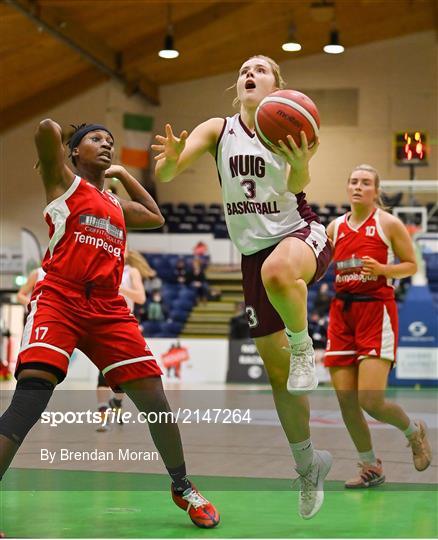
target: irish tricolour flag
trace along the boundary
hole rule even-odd
[[[149,145],[150,147],[154,119],[152,117],[129,113],[125,113],[123,118],[124,130],[124,142],[121,154],[121,160],[124,165],[143,169],[147,168],[149,161]]]

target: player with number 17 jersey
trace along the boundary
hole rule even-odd
[[[79,284],[91,284],[96,287],[101,287],[114,290],[119,288],[124,264],[123,258],[126,240],[126,230],[122,210],[119,202],[113,194],[105,190],[101,191],[89,182],[77,176],[66,193],[49,204],[44,211],[44,216],[49,227],[49,245],[42,265],[45,272]]]
[[[161,375],[161,371],[152,353],[138,329],[138,324],[119,291],[124,265],[124,254],[126,247],[126,225],[120,202],[113,194],[76,175],[67,190],[48,204],[44,211],[44,216],[49,227],[49,244],[42,265],[46,275],[35,287],[28,307],[29,311],[18,358],[16,375],[24,368],[31,368],[42,362],[61,381],[65,378],[73,350],[77,348],[90,358],[104,375],[113,389],[118,389],[120,384],[144,376],[148,377]]]

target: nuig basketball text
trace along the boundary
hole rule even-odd
[[[104,451],[96,449],[88,450],[75,450],[64,448],[52,451],[46,448],[40,448],[40,457],[41,461],[51,464],[55,462],[90,462],[113,461],[154,461],[159,460],[159,454],[155,451],[135,451],[128,448],[120,448],[116,451]]]

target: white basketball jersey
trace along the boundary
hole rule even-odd
[[[125,264],[123,272],[120,286],[126,289],[132,289],[133,287],[130,271],[132,266],[126,265]],[[126,295],[121,295],[125,298],[127,305],[131,312],[133,311],[134,307],[134,301]]]
[[[287,165],[285,160],[266,149],[244,124],[239,114],[224,119],[224,126],[217,143],[216,162],[222,189],[225,218],[231,239],[242,254],[249,255],[276,244],[292,233],[307,226],[311,221],[319,221],[306,202],[304,193],[294,194],[287,190]]]

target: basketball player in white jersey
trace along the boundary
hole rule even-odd
[[[302,518],[309,519],[317,513],[323,502],[323,481],[331,466],[332,456],[326,451],[314,451],[310,440],[308,392],[317,387],[313,346],[307,330],[307,285],[323,276],[330,260],[331,248],[323,226],[307,204],[303,190],[310,182],[308,163],[317,150],[318,143],[309,149],[305,135],[301,133],[301,147],[297,146],[290,135],[287,143],[280,141],[277,154],[267,151],[254,134],[254,119],[257,106],[264,97],[284,86],[278,65],[267,56],[253,56],[242,65],[238,74],[236,103],[240,103],[240,113],[228,118],[212,118],[197,126],[189,135],[185,130],[177,138],[166,124],[166,136],[157,136],[158,144],[151,146],[157,153],[156,175],[162,182],[170,181],[205,153],[210,153],[216,160],[223,197],[225,216],[231,239],[242,254],[243,287],[249,326],[268,373],[278,414],[292,450],[301,483],[299,511]]]
[[[26,281],[20,288],[17,293],[17,301],[25,307],[29,304],[30,298],[33,290],[37,282],[43,279],[45,275],[45,273],[41,266],[31,271]]]

